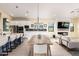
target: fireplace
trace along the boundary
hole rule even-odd
[[[68,36],[68,32],[58,32],[59,35]]]

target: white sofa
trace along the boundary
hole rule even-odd
[[[62,44],[69,48],[69,49],[78,48],[79,48],[79,38],[77,37],[62,37],[61,40],[62,40]]]
[[[59,35],[56,35],[55,42],[59,43],[57,44],[62,44],[61,37],[63,36]]]

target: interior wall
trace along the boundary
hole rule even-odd
[[[75,24],[74,25],[74,32],[70,32],[70,36],[75,37],[79,37],[79,17],[73,17],[71,23]]]

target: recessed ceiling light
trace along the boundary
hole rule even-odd
[[[15,7],[18,8],[18,6]]]

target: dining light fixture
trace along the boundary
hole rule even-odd
[[[37,23],[39,23],[39,3],[37,3]]]

